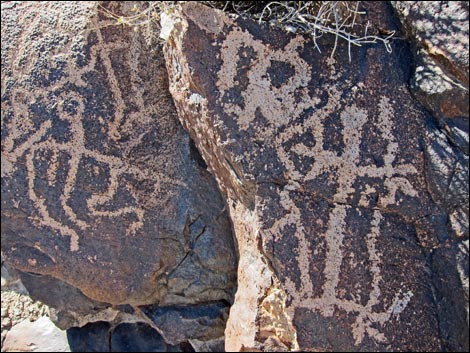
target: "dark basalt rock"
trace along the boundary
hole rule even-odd
[[[225,323],[228,316],[228,307],[226,303],[220,302],[219,303],[203,304],[192,306],[178,307],[180,306],[158,307],[153,306],[142,308],[143,311],[159,329],[159,331],[167,343],[174,345],[181,344],[187,342],[189,337],[193,340],[206,341],[210,341],[224,336]]]
[[[72,328],[67,330],[67,337],[72,352],[193,352],[195,351],[191,344],[187,341],[177,345],[173,345],[167,344],[161,335],[153,328],[147,324],[143,323],[123,323],[113,327],[107,322],[100,321],[88,324],[80,328]]]
[[[415,60],[414,65],[414,70],[410,86],[415,97],[432,113],[451,140],[468,155],[469,95],[469,3],[464,1],[393,1],[392,4],[395,11],[402,24],[405,34],[412,43]]]
[[[2,105],[1,116],[2,172],[1,219],[2,265],[13,268],[32,297],[52,306],[51,317],[59,327],[67,328],[72,351],[218,351],[225,344],[226,351],[469,351],[468,302],[469,225],[468,150],[468,2],[363,2],[356,24],[372,35],[400,31],[389,52],[379,44],[353,46],[326,34],[314,42],[311,37],[284,32],[189,1],[160,16],[169,34],[163,51],[147,45],[142,34],[107,17],[105,13],[133,14],[131,2],[2,2]]]
[[[468,262],[468,218],[457,216],[464,226],[458,237],[449,222],[450,209],[436,199],[436,188],[428,182],[438,174],[430,175],[429,153],[440,127],[424,108],[410,95],[409,84],[412,56],[406,41],[393,41],[391,54],[378,45],[351,48],[352,62],[348,60],[348,45],[340,42],[332,59],[329,52],[318,53],[312,38],[283,33],[242,19],[234,20],[222,13],[198,4],[185,4],[175,13],[173,27],[165,47],[165,57],[170,79],[170,87],[182,124],[189,132],[227,199],[239,247],[238,289],[226,329],[226,349],[230,351],[246,350],[359,351],[433,351],[450,348],[464,351],[468,345],[468,310],[465,306],[465,273],[458,267]],[[468,188],[459,186],[469,169],[452,147],[446,165],[456,157],[464,171],[448,177],[457,196],[447,195],[441,188],[437,193],[448,203],[468,201]],[[387,30],[396,30],[391,10],[386,3],[366,3],[364,9],[373,19],[382,18]],[[334,38],[325,36],[317,40],[321,48],[333,48]],[[460,263],[444,254],[449,246],[460,251]],[[445,290],[446,282],[456,285],[455,291]]]
[[[140,305],[190,305],[197,310],[197,304],[223,301],[225,311],[232,299],[236,283],[236,258],[230,222],[214,179],[206,170],[197,151],[178,121],[170,93],[161,48],[148,46],[142,33],[118,25],[105,14],[105,10],[118,14],[131,15],[132,4],[124,2],[108,2],[101,7],[97,2],[14,2],[2,4],[2,88],[1,133],[2,157],[1,232],[2,262],[18,270],[25,286],[33,297],[53,307],[52,317],[60,328],[78,327],[98,320],[114,327],[122,321],[146,321],[132,309]],[[211,331],[224,332],[226,316],[210,324]],[[136,343],[128,337],[115,344],[128,347]],[[90,343],[93,349],[100,350],[101,344]]]
[[[21,271],[52,276],[69,284],[96,301],[114,304],[192,304],[222,299],[230,301],[234,286],[236,261],[229,221],[214,180],[194,159],[189,138],[176,120],[174,107],[167,89],[167,80],[161,52],[146,47],[142,34],[116,26],[99,11],[95,3],[43,3],[20,3],[2,12],[2,52],[2,80],[6,85],[2,94],[2,252],[7,262]],[[108,10],[118,13],[128,5],[111,3]]]
[[[182,350],[180,347],[170,346],[166,344],[164,339],[153,329],[149,326],[142,323],[137,324],[122,324],[118,326],[110,333],[111,337],[111,352],[183,352],[187,351],[192,352],[195,350]]]
[[[109,352],[110,348],[109,343],[110,339],[109,332],[111,325],[107,322],[100,321],[98,322],[90,323],[81,328],[72,328],[67,331],[67,336],[71,351],[76,352]]]

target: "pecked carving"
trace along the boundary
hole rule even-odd
[[[2,251],[8,263],[23,271],[52,276],[72,285],[94,300],[114,304],[192,304],[214,300],[231,300],[235,263],[230,225],[221,198],[214,192],[216,184],[194,158],[187,135],[175,119],[175,110],[169,94],[161,52],[147,48],[141,34],[118,26],[103,14],[94,2],[37,4],[19,2],[14,4],[2,4]],[[129,13],[132,4],[107,3],[108,10],[118,13]]]
[[[192,137],[227,198],[240,252],[239,288],[226,331],[226,348],[230,350],[269,349],[333,350],[440,349],[441,339],[431,285],[440,281],[430,275],[429,255],[432,248],[441,246],[438,233],[450,232],[445,223],[445,213],[433,200],[427,189],[425,158],[422,147],[427,113],[409,96],[406,50],[395,42],[394,54],[388,55],[383,48],[362,48],[354,51],[355,62],[347,63],[347,47],[339,47],[334,59],[315,51],[314,43],[301,36],[288,35],[256,26],[244,20],[230,20],[221,13],[196,4],[186,4],[177,13],[181,20],[170,34],[165,50],[171,90],[181,121]],[[261,328],[268,320],[261,301],[274,283],[286,297],[282,315],[278,315],[277,330]],[[224,34],[219,30],[211,32],[198,21],[198,12],[225,24]],[[289,344],[273,346],[269,342],[280,342],[280,326],[290,333]],[[372,11],[388,13],[383,5],[370,5]],[[459,276],[454,268],[453,279]]]

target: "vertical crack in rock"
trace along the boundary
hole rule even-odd
[[[175,13],[171,29],[166,29],[165,59],[170,79],[170,88],[181,122],[190,134],[227,200],[239,248],[238,288],[226,330],[226,349],[231,350],[363,350],[440,350],[448,339],[439,333],[448,303],[432,301],[432,284],[449,274],[453,281],[460,281],[459,272],[441,258],[433,268],[430,259],[436,248],[446,248],[442,238],[449,236],[446,212],[435,201],[428,190],[424,147],[429,114],[410,97],[408,83],[410,54],[404,43],[394,42],[392,55],[377,46],[354,48],[352,57],[356,59],[348,63],[348,45],[338,45],[334,60],[326,53],[318,53],[310,39],[269,29],[244,19],[233,20],[222,13],[199,4],[184,4]],[[365,11],[383,26],[395,26],[390,9],[385,3],[367,3]],[[324,47],[334,46],[334,38],[320,38]],[[464,346],[464,338],[457,339]]]
[[[234,303],[231,308],[230,314],[225,333],[225,351],[247,351],[254,350],[282,351],[298,349],[295,330],[292,326],[291,319],[287,313],[285,305],[286,296],[275,274],[270,267],[267,259],[260,250],[258,243],[261,239],[259,235],[258,222],[256,214],[248,209],[240,202],[234,202],[229,206],[239,247],[239,254],[238,277],[239,289],[236,293]]]
[[[254,184],[251,180],[242,179],[233,163],[212,143],[210,138],[206,138],[203,134],[212,132],[201,124],[197,126],[186,127],[191,131],[197,131],[193,138],[206,161],[209,167],[216,168],[224,174],[214,173],[220,187],[227,193],[226,181],[231,187],[228,193],[238,195],[231,198],[240,200],[229,204],[230,213],[237,238],[239,256],[238,273],[238,283],[242,285],[236,294],[227,325],[225,336],[225,347],[226,351],[253,350],[290,350],[298,348],[295,333],[290,318],[287,314],[284,302],[286,297],[275,276],[267,264],[267,260],[258,250],[258,235],[256,215],[253,210],[254,198]],[[174,73],[176,80],[184,79],[184,70],[188,68],[183,56],[177,54],[166,57],[170,72]],[[194,113],[199,115],[204,108],[205,99],[196,93],[192,93],[188,101]],[[203,26],[213,28],[216,32],[220,31],[224,23],[217,23],[220,17],[203,17]],[[178,27],[180,36],[184,36],[187,26],[185,22],[177,19],[172,21],[172,25]],[[179,87],[170,86],[177,105],[181,101],[176,97]],[[169,42],[176,46],[180,45],[181,38],[170,37]],[[182,120],[183,126],[188,122]],[[260,332],[257,326],[263,327]],[[230,21],[224,17],[222,21]],[[170,67],[177,70],[172,72]]]
[[[174,312],[184,311],[188,322],[208,322],[198,326],[203,334],[186,330],[178,343],[188,345],[189,339],[199,340],[201,345],[220,338],[227,318],[225,312],[232,301],[236,285],[236,256],[230,222],[215,180],[207,171],[202,160],[198,159],[189,137],[177,119],[175,107],[168,89],[168,78],[161,49],[148,47],[142,32],[118,24],[105,14],[105,10],[123,17],[132,14],[133,2],[107,2],[100,5],[96,2],[2,2],[2,109],[1,114],[2,174],[1,229],[2,259],[10,266],[21,271],[31,295],[56,308],[56,324],[64,328],[85,326],[88,322],[105,321],[118,325],[122,322],[143,321],[134,313],[123,312],[128,305],[139,307],[148,305],[179,306]],[[213,318],[207,321],[199,306],[207,307]],[[161,331],[161,336],[169,337],[168,332]],[[193,317],[185,312],[192,309]]]

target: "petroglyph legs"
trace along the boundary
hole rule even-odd
[[[353,336],[356,344],[360,344],[366,333],[379,342],[383,343],[387,342],[386,337],[377,329],[371,326],[374,322],[383,325],[394,315],[398,315],[405,309],[413,294],[410,290],[403,294],[401,289],[396,293],[392,304],[384,312],[374,312],[373,307],[380,303],[381,290],[380,285],[382,279],[380,267],[381,263],[381,255],[376,248],[376,242],[380,234],[380,228],[382,217],[380,210],[374,210],[370,229],[366,236],[369,270],[372,275],[372,289],[368,294],[369,298],[366,305],[359,304],[358,299],[348,300],[337,297],[337,289],[341,266],[345,258],[344,254],[348,250],[343,248],[343,241],[346,224],[347,213],[351,206],[337,204],[331,211],[326,233],[322,235],[326,242],[326,257],[324,271],[325,281],[322,288],[322,295],[318,297],[312,297],[313,289],[309,271],[309,261],[315,261],[315,257],[308,249],[307,235],[302,227],[297,227],[296,235],[299,240],[299,246],[295,251],[298,255],[298,262],[301,275],[301,284],[299,289],[290,279],[286,281],[287,292],[293,296],[293,306],[320,312],[325,317],[333,316],[336,309],[357,315],[356,320],[352,327]],[[290,218],[293,222],[285,225],[293,224],[298,225],[302,221],[299,210],[295,206],[290,208],[291,212]]]
[[[26,88],[19,83],[12,88],[12,117],[5,125],[7,134],[3,142],[2,157],[2,177],[9,177],[22,166],[21,159],[25,159],[27,175],[28,195],[38,215],[31,218],[35,225],[49,227],[64,236],[70,237],[70,251],[79,251],[79,233],[89,229],[92,223],[104,217],[113,218],[128,224],[126,234],[133,235],[143,226],[145,212],[133,195],[118,206],[115,205],[119,190],[126,187],[124,178],[129,177],[152,182],[156,191],[166,183],[184,186],[182,182],[168,178],[152,171],[136,167],[115,153],[108,153],[108,144],[119,143],[121,136],[120,131],[129,118],[125,113],[127,106],[111,61],[110,52],[130,52],[129,43],[106,41],[99,28],[104,23],[95,21],[92,34],[96,36],[96,43],[91,45],[88,63],[80,68],[69,57],[61,79],[44,87]],[[90,98],[78,92],[92,88],[86,79],[99,74],[107,76],[107,83],[112,99],[108,106],[114,106],[114,117],[110,111],[109,116],[103,117],[86,111]],[[74,199],[77,191],[77,180],[80,169],[86,167],[96,178],[98,174],[105,178],[107,185],[99,191],[94,190],[84,202],[85,210],[78,215]],[[84,115],[100,123],[102,136],[100,141],[102,149],[89,148],[93,143],[87,143],[87,133],[84,123]],[[49,187],[62,190],[58,200],[52,200],[38,192],[38,179],[46,179]],[[28,102],[42,104],[52,99],[52,104],[47,107],[50,118],[38,124],[37,120],[44,117],[37,117]],[[135,64],[138,58],[132,57],[127,59],[131,67],[132,84],[138,81]],[[59,205],[67,220],[61,219],[51,212],[50,204]],[[133,85],[139,107],[145,107],[142,96],[143,92]],[[23,66],[18,63],[14,66],[17,78],[25,75]],[[44,25],[39,17],[27,30],[33,31]],[[47,164],[47,169],[44,176],[38,173],[39,165]],[[57,125],[66,127],[66,131],[62,131],[61,136],[56,135]],[[69,41],[61,51],[69,53],[71,44]],[[64,54],[58,53],[47,58],[52,60]],[[58,171],[65,176],[58,182]],[[149,112],[136,112],[142,116]]]
[[[383,280],[381,275],[382,255],[377,246],[377,241],[382,235],[381,228],[388,226],[383,217],[383,212],[390,204],[400,204],[399,194],[414,198],[418,195],[406,177],[417,173],[415,166],[397,161],[398,144],[393,133],[394,108],[386,97],[381,97],[377,117],[372,117],[364,110],[353,104],[342,106],[340,92],[333,86],[324,86],[322,91],[328,93],[327,103],[320,107],[319,91],[309,95],[307,84],[311,77],[311,71],[308,65],[298,54],[303,45],[300,37],[296,37],[281,50],[273,50],[260,41],[255,40],[247,31],[235,30],[228,34],[222,45],[221,59],[223,63],[218,75],[217,86],[221,93],[219,102],[236,121],[241,130],[255,129],[256,136],[264,140],[274,139],[277,155],[286,170],[286,176],[289,182],[280,193],[280,205],[287,212],[276,220],[272,228],[263,231],[276,242],[280,241],[289,228],[294,228],[298,246],[293,251],[300,273],[300,287],[287,278],[285,282],[286,289],[292,300],[290,308],[303,308],[318,312],[325,317],[332,317],[337,310],[355,314],[356,319],[351,328],[356,345],[361,344],[366,334],[378,342],[384,343],[388,340],[376,325],[385,325],[392,315],[398,315],[405,309],[413,294],[405,288],[397,290],[393,302],[381,313],[373,310],[381,302],[381,285]],[[345,257],[343,242],[348,214],[354,208],[366,210],[372,213],[368,234],[354,234],[365,238],[368,259],[365,263],[372,278],[367,303],[361,304],[359,298],[341,299],[337,293],[341,270]],[[305,228],[305,220],[290,191],[302,192],[306,183],[327,174],[330,185],[336,185],[334,196],[329,201],[332,205],[326,231],[322,234],[311,234]],[[361,142],[364,137],[364,125],[374,119],[381,139],[386,143],[386,151],[381,165],[361,163]],[[318,261],[310,243],[310,237],[323,238],[326,249],[326,254],[323,273],[324,283],[312,283],[310,262]],[[325,133],[324,122],[333,112],[340,112],[341,133],[344,147],[325,148]],[[230,100],[230,90],[240,86],[237,60],[239,47],[242,51],[255,53],[250,60],[249,70],[246,74],[247,82],[242,90],[243,103]],[[270,62],[292,68],[290,77],[275,85],[269,73]],[[356,206],[351,206],[353,195],[357,193],[355,182],[363,177],[375,181],[366,185]],[[300,170],[294,161],[294,157],[310,157],[313,161],[308,169]],[[258,130],[254,122],[256,112],[260,112],[267,121],[267,127]],[[306,147],[304,139],[294,139],[307,133],[314,144]],[[314,286],[322,286],[320,296],[313,296]],[[376,204],[370,204],[370,194],[378,195]]]

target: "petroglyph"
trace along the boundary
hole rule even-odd
[[[56,82],[45,87],[38,87],[32,90],[19,84],[15,85],[11,91],[12,101],[12,118],[8,121],[2,119],[2,127],[7,133],[2,143],[2,178],[10,178],[23,164],[19,162],[24,158],[26,162],[28,194],[39,217],[30,217],[37,225],[51,228],[64,236],[70,237],[70,252],[79,250],[80,232],[88,230],[93,222],[98,222],[102,217],[114,218],[119,222],[128,222],[127,235],[135,235],[144,224],[145,209],[138,205],[136,197],[117,207],[112,205],[119,189],[126,186],[124,178],[131,177],[152,183],[156,192],[169,186],[187,187],[185,183],[179,180],[175,180],[150,170],[138,168],[116,154],[110,154],[88,146],[84,122],[84,118],[86,106],[85,97],[67,87],[74,84],[77,89],[87,89],[86,75],[96,75],[98,61],[103,64],[108,86],[112,94],[114,109],[114,115],[111,119],[98,116],[93,117],[102,124],[102,142],[105,150],[109,141],[119,141],[121,137],[121,129],[129,128],[126,123],[147,112],[137,112],[125,113],[127,106],[110,58],[110,53],[122,51],[130,53],[126,59],[131,69],[133,97],[139,107],[145,107],[143,100],[143,91],[139,89],[137,73],[138,52],[132,52],[127,43],[120,41],[104,41],[100,28],[113,24],[112,21],[105,21],[94,18],[91,22],[91,30],[86,30],[80,35],[78,40],[83,40],[83,36],[96,36],[96,42],[91,46],[88,64],[78,67],[73,61],[62,54],[70,51],[73,41],[69,41],[58,53],[50,54],[48,58],[51,62],[62,56],[69,60],[60,79]],[[95,170],[103,169],[108,173],[106,190],[99,192],[93,192],[86,200],[86,216],[79,216],[72,202],[76,188],[78,171],[84,164]],[[49,200],[37,193],[37,180],[44,177],[37,172],[38,166],[46,157],[47,167],[45,177],[50,187],[61,187],[60,206],[71,224],[67,224],[51,214],[48,205]],[[31,107],[33,103],[52,99],[59,103],[48,107],[51,119],[41,122],[37,128],[36,116]],[[22,62],[28,54],[22,46],[12,65],[13,76],[21,78],[28,75],[30,67]],[[23,38],[33,37],[33,31],[44,30],[45,25],[39,15],[29,28],[24,29]],[[58,169],[65,166],[58,161],[66,159],[66,176],[63,185],[58,185],[57,176]],[[52,133],[53,126],[58,123],[68,127],[59,138]],[[56,7],[51,7],[50,12],[58,11]],[[140,142],[138,138],[129,144]]]
[[[407,197],[418,197],[417,193],[407,178],[418,173],[411,163],[400,163],[397,157],[398,145],[394,132],[394,108],[388,97],[381,97],[376,118],[354,104],[343,106],[340,92],[333,86],[322,87],[323,92],[328,92],[327,104],[319,108],[321,101],[317,98],[321,92],[309,93],[307,85],[312,73],[309,66],[299,55],[304,43],[301,37],[295,37],[282,49],[275,50],[270,46],[256,39],[247,31],[237,28],[229,33],[221,46],[222,65],[218,74],[217,86],[220,91],[219,103],[229,115],[233,117],[241,130],[255,130],[254,135],[263,140],[273,139],[278,158],[286,169],[286,175],[289,182],[280,193],[280,204],[286,212],[284,216],[276,219],[272,227],[263,231],[276,242],[281,240],[288,228],[294,227],[298,245],[294,252],[300,273],[300,287],[287,278],[285,283],[287,292],[291,297],[290,309],[292,316],[294,308],[302,308],[318,312],[325,317],[332,317],[337,310],[355,314],[356,319],[351,328],[355,344],[360,345],[366,334],[381,344],[388,340],[376,325],[383,326],[394,316],[398,317],[411,300],[413,293],[405,288],[398,288],[392,303],[381,312],[374,309],[382,300],[381,286],[384,282],[381,275],[382,255],[376,244],[382,233],[380,227],[386,227],[382,215],[389,205],[401,205],[403,194]],[[372,216],[368,233],[355,235],[365,237],[368,259],[365,263],[372,276],[367,303],[362,305],[357,297],[350,300],[340,298],[337,293],[341,266],[345,260],[343,242],[348,212],[355,206],[350,206],[353,195],[358,191],[355,186],[356,181],[366,177],[380,182],[373,184],[367,183],[361,192],[358,207],[372,209]],[[305,183],[316,179],[326,172],[330,183],[336,186],[326,233],[312,235],[305,228],[300,209],[291,196],[291,191],[302,191]],[[375,121],[379,135],[386,147],[382,166],[373,163],[361,164],[360,160],[364,126],[369,121]],[[325,280],[322,286],[322,296],[313,297],[313,287],[320,283],[312,283],[310,264],[316,257],[309,244],[312,236],[325,238],[326,256],[323,273]],[[324,122],[331,114],[340,111],[341,132],[344,148],[326,149]],[[292,75],[280,84],[274,85],[268,69],[273,62],[293,68]],[[239,47],[254,52],[250,64],[242,67],[247,73],[240,72]],[[240,78],[244,74],[247,81],[240,94],[241,100],[230,100],[230,90],[241,85]],[[310,157],[314,162],[304,171],[300,170],[294,159],[299,157]],[[261,130],[253,122],[258,111],[268,122]],[[368,198],[372,194],[380,195],[376,205],[371,205]],[[314,145],[305,146],[307,140],[314,140]],[[296,139],[299,135],[307,133],[305,139]],[[357,96],[361,90],[355,89],[352,93]],[[334,76],[333,62],[329,62]],[[386,191],[379,194],[379,188]],[[301,114],[306,117],[299,121]]]
[[[255,117],[256,109],[260,109],[262,114],[267,118],[268,122],[276,128],[286,124],[291,120],[300,115],[310,102],[305,98],[308,98],[308,91],[306,87],[310,76],[310,70],[306,62],[299,57],[297,51],[303,45],[300,37],[293,38],[283,50],[273,50],[268,46],[254,39],[250,33],[237,28],[229,33],[226,39],[222,44],[221,57],[223,65],[217,75],[218,79],[216,84],[222,97],[232,88],[241,84],[236,80],[240,73],[237,69],[238,62],[237,57],[239,48],[250,48],[255,52],[255,56],[262,59],[251,62],[247,72],[248,86],[240,93],[244,101],[243,106],[234,102],[221,103],[225,111],[237,117],[238,123],[242,130],[247,130]],[[295,74],[279,87],[273,86],[268,71],[273,61],[289,63],[295,69]],[[301,93],[301,104],[297,104],[294,92]],[[277,97],[283,97],[282,101],[278,101]]]
[[[221,212],[224,206],[215,181],[207,171],[188,135],[178,122],[175,107],[168,89],[168,79],[161,47],[148,44],[143,33],[120,25],[104,14],[105,9],[125,17],[135,4],[127,2],[74,2],[2,2],[2,107],[1,111],[2,169],[2,260],[20,271],[34,273],[30,286],[42,290],[52,306],[59,306],[61,325],[74,325],[68,318],[80,307],[80,314],[91,315],[109,305],[193,305],[221,300],[232,301],[236,275],[236,254],[227,212]],[[68,290],[60,291],[60,299],[49,294],[50,290],[39,279],[52,277],[61,289],[66,283]],[[85,296],[102,305],[81,306],[80,298]]]
[[[445,157],[455,167],[453,152],[448,140],[436,149],[438,159],[425,149],[436,148],[435,137],[426,138],[426,132],[437,128],[427,112],[411,97],[409,83],[411,54],[405,41],[394,41],[392,54],[373,46],[354,48],[356,60],[348,62],[348,48],[324,37],[318,40],[337,49],[335,59],[328,58],[328,53],[319,53],[311,38],[285,33],[242,19],[235,19],[201,5],[187,3],[176,12],[173,31],[167,27],[165,52],[171,91],[184,127],[188,130],[227,199],[240,251],[238,290],[226,330],[226,341],[233,350],[267,350],[266,341],[274,342],[291,329],[296,333],[286,338],[287,346],[309,351],[442,350],[452,334],[467,326],[456,308],[435,301],[438,291],[445,299],[457,296],[447,288],[450,273],[448,253],[453,253],[450,225],[463,219],[453,208],[446,211],[436,202],[450,187],[439,188],[442,168],[433,161]],[[275,282],[285,297],[285,305],[275,309],[280,313],[273,324],[263,318],[263,299]],[[366,2],[365,20],[396,28],[390,9],[380,2]],[[441,316],[461,324],[445,327],[438,322]],[[454,341],[469,345],[467,332]],[[465,227],[453,227],[458,236],[465,237]],[[436,249],[444,242],[451,247],[441,253]],[[466,189],[455,181],[459,194]]]

